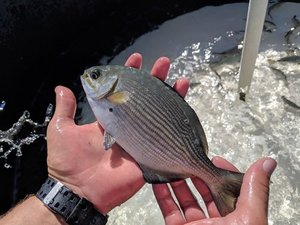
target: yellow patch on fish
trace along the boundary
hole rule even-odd
[[[111,94],[107,96],[107,99],[111,102],[115,104],[121,104],[125,103],[129,100],[130,96],[130,93],[126,91],[122,91],[124,92],[116,92]]]

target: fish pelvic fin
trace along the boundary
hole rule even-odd
[[[225,216],[233,211],[234,211],[236,204],[238,196],[239,196],[242,183],[244,174],[242,173],[229,171],[225,170],[221,170],[222,176],[221,180],[217,183],[212,185],[212,187],[210,187],[211,193],[218,210],[219,210],[221,216]]]
[[[105,151],[106,150],[110,149],[115,142],[116,142],[114,138],[107,132],[105,130],[104,135],[104,144],[103,142],[104,146]]]

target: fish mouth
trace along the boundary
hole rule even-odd
[[[102,77],[100,82],[98,79],[98,82],[94,82],[90,76],[89,73],[85,72],[84,74],[80,76],[81,82],[84,89],[93,99],[98,100],[104,98],[109,95],[114,91],[116,87],[118,82],[118,78],[117,76],[107,77]]]
[[[84,74],[80,76],[80,78],[82,85],[83,88],[85,93],[86,93],[87,97],[89,96],[94,99],[95,98],[97,98],[97,96],[95,96],[95,92],[92,90],[95,90],[95,86],[91,81],[88,74],[84,73]]]
[[[81,77],[80,77],[83,84],[86,85],[91,86],[89,87],[94,89],[95,87],[95,86],[91,81],[89,75],[87,73],[83,73],[85,74],[81,75]]]

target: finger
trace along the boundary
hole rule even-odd
[[[218,156],[214,156],[212,160],[213,164],[220,168],[236,172],[240,171],[235,167],[235,166],[223,158]]]
[[[74,95],[73,92],[69,89],[65,87],[61,86],[57,86],[55,89],[56,97],[56,103],[55,112],[53,117],[57,118],[62,119],[66,122],[69,122],[74,123],[74,117],[76,109],[76,100]]]
[[[243,208],[243,210],[248,208],[250,213],[262,219],[267,218],[269,193],[270,177],[277,165],[276,161],[271,158],[262,158],[254,163],[246,172],[244,178],[241,190],[240,196],[237,203],[237,208]]]
[[[181,212],[176,203],[172,197],[171,193],[167,185],[168,184],[154,184],[153,186],[152,184],[153,191],[164,218],[165,222],[166,225],[181,225],[185,223],[186,222]]]
[[[208,213],[210,217],[218,217],[221,215],[220,214],[215,204],[210,191],[206,184],[200,179],[196,177],[193,177],[192,180],[196,188],[199,192],[200,193],[207,208]],[[230,163],[226,160],[220,157],[217,156],[212,159],[213,164],[220,168],[233,171],[238,171],[237,168]]]
[[[199,205],[196,198],[194,196],[188,186],[185,180],[180,181],[171,183],[171,186],[177,199],[182,210],[185,216],[186,221],[189,222],[198,220],[202,219],[206,217],[203,211]]]
[[[191,179],[194,185],[200,194],[206,206],[209,217],[219,217],[220,215],[220,214],[215,204],[209,189],[207,186],[200,178],[196,177],[192,177]]]
[[[187,93],[189,86],[189,81],[187,79],[183,78],[179,79],[175,82],[173,89],[174,88],[182,97],[186,97],[185,96]]]
[[[163,81],[166,79],[169,70],[170,64],[170,60],[166,57],[160,57],[154,64],[154,65],[151,71],[151,74],[156,77]]]
[[[130,56],[129,57],[125,63],[125,66],[132,67],[137,68],[135,69],[140,69],[142,65],[142,55],[138,53],[135,53]]]

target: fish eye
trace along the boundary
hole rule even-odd
[[[101,75],[100,71],[98,70],[94,70],[90,73],[90,77],[94,80],[98,79]]]

